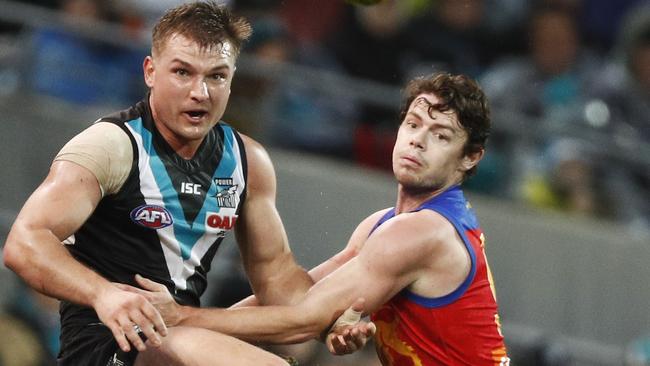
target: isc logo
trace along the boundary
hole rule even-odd
[[[216,213],[209,212],[206,217],[206,226],[210,228],[226,230],[231,230],[234,226],[238,217],[235,215],[232,216],[224,215],[223,216]]]
[[[173,221],[171,214],[163,207],[155,205],[142,205],[131,211],[130,216],[132,221],[142,226],[153,229],[160,229],[171,225]]]

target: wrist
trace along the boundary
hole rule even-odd
[[[101,305],[101,304],[106,297],[110,298],[110,297],[114,295],[111,294],[117,289],[110,284],[105,285],[103,284],[99,286],[92,291],[89,290],[87,300],[89,305],[94,309]]]
[[[195,311],[195,308],[194,308],[190,306],[181,305],[177,305],[176,310],[176,320],[174,325],[191,325],[191,321],[193,317],[192,315]]]

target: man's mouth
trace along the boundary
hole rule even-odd
[[[412,156],[408,155],[406,155],[401,158],[411,164],[415,165],[420,166],[422,165],[420,161],[416,158]]]
[[[199,110],[192,110],[188,111],[185,111],[184,114],[186,114],[190,119],[195,120],[199,120],[203,118],[203,117],[207,115],[207,111]]]

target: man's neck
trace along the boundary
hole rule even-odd
[[[203,140],[186,140],[178,139],[178,137],[169,130],[164,128],[160,128],[158,123],[156,123],[156,127],[169,146],[174,150],[174,152],[182,158],[188,160],[192,159],[198,150]]]
[[[398,190],[397,201],[395,207],[395,213],[396,215],[401,213],[410,212],[416,209],[429,200],[443,193],[451,187],[460,184],[455,182],[454,182],[439,188],[424,190],[426,189],[414,189],[406,187],[400,184],[398,186]]]

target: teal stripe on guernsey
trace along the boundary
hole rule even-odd
[[[219,125],[224,129],[224,140],[223,153],[220,163],[212,176],[213,181],[206,193],[206,197],[202,207],[195,219],[192,223],[187,222],[176,191],[163,163],[153,145],[153,137],[150,131],[145,128],[140,118],[127,123],[142,137],[143,147],[149,155],[149,164],[161,193],[165,207],[173,216],[174,235],[180,247],[183,260],[189,259],[192,248],[205,232],[205,222],[208,209],[212,212],[219,212],[219,207],[216,200],[217,188],[213,178],[231,177],[236,167],[236,158],[233,154],[233,132],[231,128],[223,124]]]

